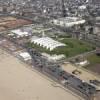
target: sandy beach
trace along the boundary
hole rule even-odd
[[[26,68],[28,67],[16,58],[10,55],[5,52],[1,52],[1,49],[0,52],[0,100],[80,100],[79,98],[72,94],[59,87],[55,87],[52,85],[53,83],[54,82],[47,79],[42,76],[37,72],[35,71],[30,70],[32,69]]]

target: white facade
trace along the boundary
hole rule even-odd
[[[80,8],[78,9],[82,10],[86,9],[86,5],[83,5],[78,7]]]
[[[67,17],[65,18],[55,19],[51,22],[54,22],[52,23],[58,26],[65,27],[71,27],[75,25],[78,25],[86,23],[85,22],[85,20],[77,18],[78,17]]]
[[[30,36],[29,35],[29,33],[24,31],[22,31],[19,29],[15,30],[10,31],[18,37]]]
[[[86,60],[78,63],[76,63],[76,65],[85,66],[90,63]]]
[[[46,53],[42,53],[42,55],[48,59],[50,61],[57,61],[62,59],[65,58],[65,55],[61,54],[62,55],[50,55]]]
[[[31,57],[29,53],[27,52],[23,52],[18,55],[25,61],[31,60]]]

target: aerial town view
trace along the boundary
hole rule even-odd
[[[0,0],[0,100],[100,100],[100,0]]]

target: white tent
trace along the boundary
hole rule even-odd
[[[33,39],[30,41],[45,48],[50,50],[51,51],[56,48],[62,46],[67,46],[63,43],[61,43],[52,39],[52,38],[47,37],[43,37],[41,38]]]

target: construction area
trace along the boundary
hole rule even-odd
[[[3,31],[10,29],[12,29],[20,27],[24,25],[31,24],[32,22],[28,20],[20,19],[22,18],[17,18],[10,16],[0,16],[0,32]]]

